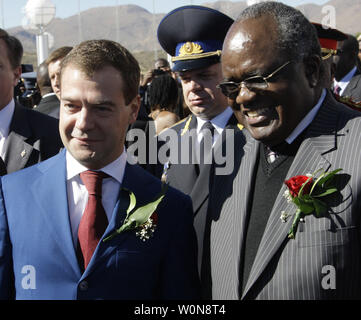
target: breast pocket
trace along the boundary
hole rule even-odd
[[[300,248],[304,247],[321,246],[331,246],[344,245],[353,241],[357,241],[358,235],[358,228],[354,226],[349,226],[351,227],[340,228],[333,230],[326,230],[307,232],[303,232],[298,234],[298,244]]]

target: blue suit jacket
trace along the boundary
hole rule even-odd
[[[157,209],[158,219],[157,227],[152,238],[144,242],[136,236],[134,230],[124,232],[107,242],[100,241],[87,269],[81,275],[72,238],[67,203],[65,151],[39,164],[3,177],[1,181],[0,210],[0,298],[5,299],[14,297],[18,299],[191,299],[199,297],[199,286],[196,262],[196,242],[193,226],[193,215],[190,198],[170,187],[165,197]],[[127,163],[122,187],[132,190],[136,196],[138,204],[150,202],[161,189],[161,182],[136,165],[131,165]],[[107,236],[122,224],[129,204],[129,194],[121,190],[111,219],[103,237]]]

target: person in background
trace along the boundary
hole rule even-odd
[[[353,35],[348,35],[347,39],[343,41],[338,43],[338,54],[334,57],[334,61],[336,65],[335,76],[333,87],[334,93],[342,97],[347,97],[351,99],[355,102],[361,101],[361,70],[358,69],[358,63],[357,65],[358,57],[359,47],[357,39]]]
[[[311,23],[315,26],[319,40],[321,48],[322,57],[324,68],[325,88],[331,89],[333,87],[333,83],[335,72],[336,66],[333,60],[333,57],[338,54],[337,49],[337,44],[338,42],[346,40],[347,36],[339,30],[324,26],[318,23]]]
[[[48,67],[45,61],[38,66],[37,72],[37,83],[41,96],[40,103],[33,109],[35,110],[56,118],[59,119],[60,105],[59,100],[56,95],[53,91],[48,71]]]
[[[4,30],[0,28],[0,132],[0,175],[13,172],[28,167],[57,154],[63,146],[59,134],[57,120],[22,106],[14,100],[14,88],[17,84],[21,76],[21,62],[23,53],[23,49],[22,45],[18,39],[10,35]]]
[[[60,66],[61,62],[64,58],[72,49],[73,48],[69,46],[65,46],[57,49],[52,52],[51,53],[45,61],[48,67],[48,71],[51,82],[51,84],[53,91],[56,95],[59,100],[60,100],[60,83],[59,79],[60,75]]]
[[[158,134],[165,129],[177,123],[180,119],[176,112],[178,97],[178,89],[177,82],[169,75],[165,75],[154,78],[151,83],[148,90],[149,96],[149,100],[150,108],[151,112],[149,116],[153,119],[155,124],[156,134]]]
[[[184,100],[189,109],[191,114],[159,135],[159,140],[165,140],[170,130],[177,135],[177,141],[171,141],[167,144],[172,154],[172,149],[178,151],[178,159],[165,163],[163,177],[167,183],[192,197],[194,213],[194,224],[198,240],[198,267],[201,275],[202,264],[203,234],[208,203],[210,168],[213,161],[213,156],[218,150],[217,146],[225,136],[226,128],[234,129],[237,122],[228,103],[227,99],[217,87],[218,83],[222,81],[223,77],[220,60],[222,55],[222,46],[224,38],[233,21],[230,17],[216,10],[201,6],[183,6],[172,11],[165,16],[158,26],[158,39],[160,44],[167,53],[172,56],[173,67],[172,71],[177,73],[181,81]],[[182,149],[182,145],[189,145],[189,149]]]
[[[359,47],[358,60],[358,69],[361,70],[361,33],[357,38]]]
[[[166,59],[162,58],[160,58],[156,60],[154,64],[155,70],[161,70],[167,73],[171,73],[171,69],[169,63]]]
[[[107,40],[92,40],[83,42],[74,48],[61,63],[60,81],[61,103],[59,131],[65,148],[60,154],[39,164],[5,177],[1,180],[0,197],[0,298],[66,300],[82,299],[167,300],[180,300],[197,299],[199,295],[199,282],[196,263],[196,240],[193,227],[193,213],[189,197],[172,188],[162,185],[160,181],[136,165],[131,165],[124,147],[125,136],[129,124],[136,120],[140,102],[138,92],[140,69],[137,61],[126,48],[115,42]]]

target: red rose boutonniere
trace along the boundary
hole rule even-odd
[[[320,170],[313,174],[295,176],[284,182],[288,188],[284,194],[287,199],[295,204],[297,208],[291,229],[288,234],[288,238],[294,239],[299,222],[303,220],[305,215],[315,213],[317,217],[318,217],[327,212],[327,204],[319,199],[338,191],[339,190],[331,185],[335,175],[343,169],[337,169],[328,173],[323,171],[317,178],[315,176]],[[281,214],[281,221],[286,222],[289,215],[283,211]]]
[[[292,197],[298,197],[300,191],[303,186],[303,194],[309,194],[312,186],[312,176],[307,176],[299,175],[294,177],[293,177],[286,181],[285,182],[285,183],[289,189],[289,192]]]

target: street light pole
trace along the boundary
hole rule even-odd
[[[78,0],[78,42],[81,43],[82,41],[82,30],[81,17],[80,0]]]
[[[48,42],[48,38],[47,34],[44,33],[44,28],[41,26],[37,35],[36,36],[37,57],[37,62],[39,66],[43,61],[45,61],[48,56],[48,47],[49,49]]]
[[[4,16],[4,7],[3,0],[0,0],[1,6],[1,14],[2,28],[5,29]]]
[[[48,55],[48,38],[47,34],[44,34],[44,30],[45,26],[49,24],[52,20],[54,18],[56,9],[54,4],[49,0],[28,0],[28,1],[25,7],[25,13],[29,23],[28,27],[36,30],[37,61],[39,66],[42,62],[46,59]]]

